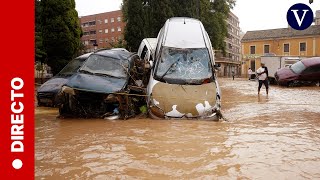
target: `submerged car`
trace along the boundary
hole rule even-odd
[[[150,117],[154,118],[167,119],[185,118],[186,119],[193,118],[200,119],[217,120],[221,118],[220,107],[221,109],[221,95],[215,72],[215,64],[212,46],[208,35],[200,21],[196,19],[180,17],[167,20],[165,24],[158,34],[158,40],[153,62],[147,92],[147,101]]]
[[[319,83],[320,79],[320,57],[313,57],[315,58],[311,58],[305,59],[295,63],[289,67],[286,67],[278,70],[275,74],[276,81],[277,81],[279,85],[288,86],[295,86],[305,84],[312,84]]]
[[[128,95],[129,92],[134,94],[139,93],[139,84],[135,74],[136,74],[135,61],[139,61],[139,57],[135,54],[126,51],[110,50],[102,50],[92,54],[81,67],[76,74],[74,74],[62,88],[59,96],[64,100],[60,108],[60,116],[73,116],[89,118],[93,117],[96,118],[101,118],[118,116],[120,118],[125,119],[134,115],[139,103],[139,99]],[[141,94],[144,91],[140,91]]]
[[[80,56],[72,60],[56,75],[47,81],[38,88],[37,91],[36,95],[38,106],[56,106],[59,102],[57,98],[57,94],[60,90],[63,84],[65,84],[72,75],[77,72],[77,71],[81,66],[86,59],[88,58],[91,53],[87,53]]]

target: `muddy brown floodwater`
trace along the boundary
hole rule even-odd
[[[265,89],[261,89],[261,95],[257,96],[257,82],[240,79],[233,80],[220,77],[219,81],[222,91],[223,114],[229,120],[219,122],[188,120],[157,120],[136,118],[127,120],[79,119],[57,119],[58,109],[38,107],[35,111],[36,122],[35,153],[35,179],[320,179],[320,87],[300,87],[290,88],[271,86],[269,96],[265,95]]]

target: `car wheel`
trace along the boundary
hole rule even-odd
[[[287,85],[289,87],[294,87],[298,85],[299,83],[299,81],[295,81],[297,80],[293,81],[289,81]]]

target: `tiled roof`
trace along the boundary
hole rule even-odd
[[[249,31],[245,34],[241,41],[244,42],[258,40],[263,40],[272,39],[285,38],[294,37],[307,36],[311,36],[320,35],[320,25],[314,25],[304,30],[296,30],[292,28],[291,28],[271,29],[267,30]]]

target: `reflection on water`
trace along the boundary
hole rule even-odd
[[[125,121],[120,120],[116,121],[96,119],[56,119],[57,110],[49,108],[39,108],[35,109],[36,117],[36,170],[35,175],[37,179],[137,179],[146,178],[169,179],[228,179],[232,178],[251,179],[315,179],[320,178],[320,155],[319,151],[320,147],[320,87],[283,88],[275,86],[271,86],[268,98],[262,88],[260,98],[257,94],[257,83],[252,81],[220,79],[223,101],[223,114],[229,121],[215,122],[205,121],[132,119]]]

